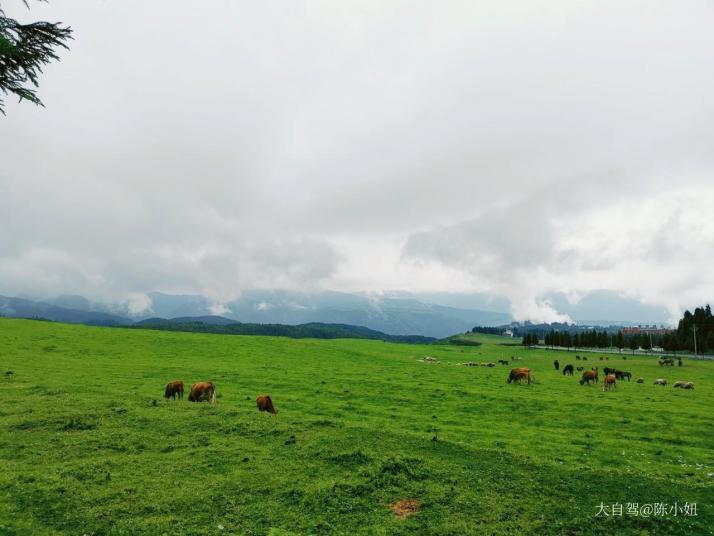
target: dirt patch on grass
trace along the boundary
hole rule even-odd
[[[391,504],[389,507],[395,516],[404,519],[419,512],[421,508],[421,502],[417,500],[413,499],[402,499]]]

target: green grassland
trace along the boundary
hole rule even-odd
[[[498,336],[473,336],[474,345],[413,345],[364,340],[322,340],[181,333],[90,327],[0,318],[0,534],[249,534],[279,536],[310,534],[380,535],[553,534],[712,534],[714,523],[714,362],[685,360],[683,367],[662,368],[654,358],[609,356],[607,363],[588,353],[588,362],[575,361],[574,354],[523,349]],[[633,372],[633,382],[619,382],[615,392],[585,386],[553,369],[554,356],[564,364],[619,367]],[[698,516],[638,517],[594,517],[599,503],[668,503],[697,502]],[[172,379],[216,381],[217,405],[163,400],[163,385]],[[536,381],[531,385],[506,385],[508,366],[470,367],[457,365],[466,361],[495,361],[519,355],[517,365],[531,367]],[[422,501],[422,511],[406,519],[396,518],[387,506],[405,497]],[[276,417],[256,411],[254,399],[261,393],[270,393],[280,413]],[[670,384],[679,379],[696,382],[694,391],[674,390]],[[651,385],[656,376],[668,378],[670,387]],[[419,361],[426,355],[439,358],[438,365]]]

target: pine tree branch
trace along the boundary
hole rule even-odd
[[[5,16],[4,11],[0,7],[0,90],[4,94],[14,94],[21,100],[27,100],[38,105],[43,105],[34,88],[38,88],[38,78],[42,71],[42,67],[54,60],[59,60],[57,53],[58,48],[68,49],[67,41],[72,39],[72,29],[68,27],[63,27],[61,23],[39,22],[24,24]],[[5,114],[4,107],[4,100],[0,97],[0,113]],[[27,0],[23,0],[28,7]]]

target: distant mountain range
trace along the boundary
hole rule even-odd
[[[64,307],[49,303],[32,301],[26,299],[0,296],[0,316],[23,318],[36,318],[62,322],[104,326],[129,325],[134,322],[126,317],[101,311],[93,311]]]
[[[136,304],[93,302],[80,295],[65,295],[37,301],[32,299],[0,297],[0,316],[40,317],[63,322],[76,322],[97,325],[130,325],[153,317],[183,321],[202,321],[211,325],[217,322],[234,323],[301,325],[311,323],[323,323],[361,326],[390,335],[417,335],[440,338],[467,331],[476,326],[491,326],[508,325],[512,320],[507,299],[476,293],[421,293],[393,292],[381,294],[354,294],[331,291],[305,292],[282,290],[247,290],[237,299],[221,303],[204,296],[149,292],[141,306],[143,310],[137,311]],[[552,293],[544,297],[557,311],[567,314],[580,325],[634,325],[666,322],[669,315],[665,310],[607,290],[589,292],[576,302],[569,301],[564,294]]]
[[[281,290],[266,291],[252,290],[243,293],[238,299],[225,303],[218,307],[206,297],[195,295],[172,295],[155,292],[148,294],[152,304],[151,309],[154,315],[166,318],[181,316],[202,316],[216,312],[225,317],[247,323],[262,323],[296,325],[314,322],[323,323],[356,325],[395,335],[408,335],[415,334],[438,338],[465,331],[476,325],[495,325],[510,321],[510,314],[474,309],[466,309],[426,303],[410,296],[372,296],[326,291],[309,293]]]
[[[287,291],[248,291],[241,298],[219,306],[220,315],[213,314],[217,307],[210,299],[197,295],[173,295],[155,292],[148,295],[151,301],[151,307],[141,314],[131,316],[126,304],[112,305],[91,302],[82,296],[61,296],[52,300],[40,301],[0,296],[0,315],[9,317],[40,318],[56,321],[111,326],[169,322],[176,324],[201,322],[207,325],[252,324],[276,324],[297,326],[308,324],[333,324],[363,327],[380,333],[396,336],[414,335],[439,338],[466,331],[477,325],[498,325],[510,321],[509,314],[423,303],[412,297],[394,296],[374,297],[334,292],[302,293]]]

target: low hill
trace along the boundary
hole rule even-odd
[[[127,327],[168,331],[209,333],[227,335],[244,335],[277,336],[296,338],[336,339],[345,338],[367,339],[406,343],[429,344],[437,339],[416,335],[393,335],[387,334],[361,326],[356,326],[344,324],[312,323],[297,325],[271,324],[262,324],[215,321],[217,317],[213,317],[207,322],[202,320],[198,318],[148,319]]]
[[[192,324],[199,323],[207,325],[216,326],[237,325],[241,322],[226,317],[211,315],[205,315],[203,316],[189,317],[191,316],[178,317],[169,319],[154,317],[142,320],[135,323],[134,325],[139,327],[146,326],[152,326],[176,324]]]
[[[132,323],[131,319],[110,313],[68,308],[52,304],[19,298],[0,296],[0,316],[15,318],[42,319],[59,322],[80,323],[90,325],[107,326],[128,325]]]

